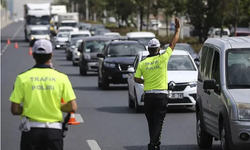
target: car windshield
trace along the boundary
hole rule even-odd
[[[74,34],[76,35],[71,35],[71,38],[82,38],[90,36],[87,34]]]
[[[241,32],[242,33],[239,32],[235,34],[237,35],[235,36],[250,36],[250,33],[249,33],[245,32],[247,33]]]
[[[85,52],[99,52],[103,50],[104,46],[107,41],[89,41],[85,42],[85,50],[84,48]]]
[[[219,31],[217,31],[216,30],[215,35],[220,35],[221,33],[220,29]],[[223,31],[222,34],[223,35],[228,35],[228,32],[227,31]]]
[[[139,41],[146,46],[147,46],[149,42],[152,38],[152,37],[148,38],[128,38],[131,39],[138,40]]]
[[[61,23],[61,26],[65,26],[76,27],[77,25],[77,23]]]
[[[76,39],[72,39],[71,42],[70,46],[71,45],[74,46],[72,45],[76,46],[78,40],[81,40],[77,38]]]
[[[83,40],[78,41],[77,39],[76,46],[78,48],[80,48],[82,41]]]
[[[27,24],[32,25],[49,25],[50,24],[49,20],[50,20],[49,16],[36,17],[34,16],[30,16],[28,17],[27,18]]]
[[[191,59],[188,55],[172,55],[169,60],[168,63],[168,71],[196,71],[195,67]],[[142,59],[144,59],[148,56],[143,56]]]
[[[250,88],[250,48],[246,48],[244,49],[235,49],[229,50],[229,52],[227,54],[227,74],[228,88]]]
[[[56,36],[59,37],[68,37],[68,34],[66,33],[60,33]]]
[[[195,53],[193,48],[189,45],[179,45],[177,44],[174,49],[175,50],[181,50],[189,52],[189,54],[194,54]],[[166,47],[170,46],[168,44],[164,46],[164,50],[168,48]]]
[[[31,31],[31,34],[34,35],[42,35],[49,34],[49,31],[47,30],[35,30]]]
[[[138,54],[138,52],[143,51],[145,51],[146,50],[144,46],[140,44],[133,44],[129,43],[125,43],[123,44],[118,44],[110,45],[107,52],[107,56],[110,57],[119,57],[134,56]]]

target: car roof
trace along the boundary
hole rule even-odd
[[[89,34],[91,33],[87,30],[79,30],[81,31],[73,32],[75,31],[69,33],[72,35],[79,34]]]
[[[131,43],[132,44],[133,43],[137,43],[143,45],[143,44],[138,41],[134,40],[121,40],[117,39],[117,41],[115,38],[114,40],[109,42],[110,45],[111,43],[114,44],[118,44]]]
[[[185,45],[192,46],[190,44],[186,43],[176,43],[176,45]],[[163,46],[168,46],[170,44],[166,44]]]
[[[31,30],[48,30],[48,27],[44,26],[35,26],[31,27]]]
[[[89,36],[91,37],[86,37],[85,36],[84,41],[88,41],[99,40],[110,40],[115,39],[113,37],[105,36]]]
[[[155,37],[155,34],[151,32],[130,32],[126,34],[126,36],[131,38],[142,37]]]
[[[188,55],[190,54],[186,51],[180,50],[174,50],[172,53],[172,55]],[[140,55],[145,56],[149,55],[149,52],[147,51],[142,51],[141,50]],[[160,53],[162,53],[166,50],[160,50]]]
[[[59,32],[56,34],[69,34],[69,32]]]
[[[246,36],[242,37],[230,37],[214,38],[210,38],[205,41],[204,45],[207,44],[214,45],[218,47],[219,47],[222,52],[228,49],[245,48],[249,48],[250,46],[250,36],[248,37],[249,36]]]

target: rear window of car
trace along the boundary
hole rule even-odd
[[[76,35],[71,35],[71,38],[78,38],[85,37],[89,37],[89,35],[87,34],[74,34]]]
[[[143,44],[135,43],[120,43],[122,44],[117,44],[111,45],[108,47],[107,54],[108,57],[117,57],[136,56],[140,51],[144,51],[146,50],[145,46],[141,45]]]

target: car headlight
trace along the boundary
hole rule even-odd
[[[51,27],[50,26],[50,30],[53,30],[55,28]]]
[[[35,37],[31,37],[31,40],[35,39],[33,38]]]
[[[45,38],[48,40],[50,40],[50,37],[48,36]]]
[[[91,59],[90,55],[84,55],[84,58],[87,59]]]
[[[238,114],[239,120],[250,120],[250,104],[248,103],[237,103],[238,110]]]
[[[192,88],[197,86],[197,82],[196,81],[195,82],[191,82],[190,81],[189,86]]]
[[[104,62],[104,66],[107,67],[111,68],[115,68],[116,65],[113,63],[108,62]]]

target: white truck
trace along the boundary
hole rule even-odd
[[[53,28],[53,33],[55,34],[57,32],[58,20],[58,16],[59,14],[63,14],[67,13],[67,10],[66,5],[52,5],[51,8],[51,13],[52,17],[51,21],[54,27]]]
[[[25,40],[28,41],[29,41],[30,37],[31,29],[33,26],[38,26],[36,25],[42,26],[40,25],[47,27],[48,31],[50,31],[50,27],[51,11],[51,4],[49,3],[28,3],[24,5],[24,10],[25,26],[24,30],[25,36]]]
[[[78,25],[79,21],[79,13],[75,12],[70,12],[72,13],[68,13],[60,14],[58,16],[58,27],[67,26],[68,26],[75,28],[73,29],[75,32],[79,31]]]

